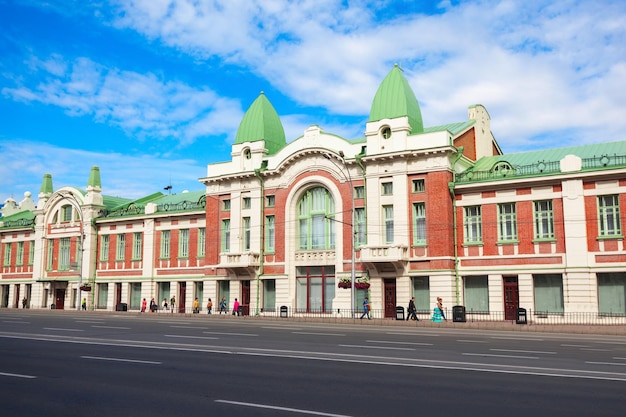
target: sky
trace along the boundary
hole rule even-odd
[[[91,166],[99,166],[104,194],[134,199],[160,191],[170,184],[174,193],[202,190],[208,164],[230,160],[231,146],[244,113],[262,91],[279,114],[289,143],[299,137],[310,124],[347,139],[363,137],[375,91],[394,64],[400,65],[419,102],[425,127],[465,121],[469,105],[484,104],[491,117],[491,130],[504,153],[626,140],[626,2],[619,0],[503,1],[349,0],[0,0],[0,204],[10,197],[19,202],[28,190],[36,201],[43,176],[51,173],[55,190],[66,185],[86,188]]]

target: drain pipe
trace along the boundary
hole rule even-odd
[[[455,291],[456,305],[460,305],[460,292],[459,287],[460,283],[459,270],[459,261],[457,239],[458,239],[457,226],[457,211],[455,191],[456,175],[455,167],[457,163],[463,155],[464,148],[462,146],[457,149],[457,155],[454,160],[452,166],[452,170],[453,180],[448,185],[450,194],[452,199],[453,215],[453,231],[454,261],[455,285]]]
[[[265,198],[264,191],[265,189],[264,180],[260,173],[261,173],[261,169],[255,169],[254,172],[255,176],[259,179],[260,185],[261,202],[260,207],[260,254],[259,267],[256,279],[256,306],[255,317],[260,315],[259,307],[260,299],[260,278],[264,273],[264,265],[265,243]]]

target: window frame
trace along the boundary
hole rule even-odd
[[[464,235],[464,244],[483,244],[482,225],[482,207],[478,205],[464,207],[464,217],[463,221]]]

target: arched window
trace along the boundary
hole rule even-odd
[[[298,220],[299,224],[298,249],[303,250],[312,250],[335,249],[335,227],[334,222],[335,206],[331,195],[324,187],[317,187],[307,190],[298,202]]]

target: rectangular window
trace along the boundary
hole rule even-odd
[[[225,211],[230,211],[230,199],[224,199],[222,203],[222,210]]]
[[[498,241],[517,241],[518,237],[517,230],[517,226],[516,207],[515,203],[503,203],[498,205]]]
[[[70,266],[70,238],[60,238],[59,255],[59,259],[58,270],[69,270]]]
[[[358,247],[367,243],[366,236],[365,208],[355,208],[355,217],[354,221],[355,227],[354,234],[355,232],[355,246]]]
[[[11,259],[11,243],[5,243],[4,246],[4,260],[3,265],[8,267],[9,265],[10,267]]]
[[[266,207],[274,207],[275,205],[275,196],[273,195],[267,195],[266,198]]]
[[[33,240],[29,242],[29,248],[28,261],[28,265],[33,265],[34,261],[35,245],[35,241]]]
[[[21,266],[23,265],[24,257],[24,242],[18,242],[17,245],[16,264],[17,266]]]
[[[199,228],[198,231],[198,257],[204,257],[206,253],[206,229],[204,228]]]
[[[52,270],[53,266],[54,254],[54,239],[51,239],[47,241],[47,269],[48,271]]]
[[[249,197],[244,197],[243,200],[243,209],[250,209],[251,207],[251,198]]]
[[[412,296],[415,297],[415,302],[416,308],[418,312],[430,312],[430,300],[429,281],[429,277],[424,276],[420,277],[412,277]]]
[[[424,179],[416,179],[412,180],[412,192],[415,193],[423,193],[425,190],[425,184]]]
[[[413,245],[426,245],[426,225],[425,202],[413,203]]]
[[[160,254],[160,258],[166,259],[170,257],[170,232],[171,231],[167,230],[161,232]]]
[[[142,258],[143,244],[143,233],[141,232],[137,232],[133,233],[133,244],[132,259],[135,260],[141,260]]]
[[[178,252],[178,258],[188,258],[189,254],[189,229],[180,229],[178,233],[179,233]]]
[[[464,227],[464,233],[465,243],[478,243],[482,242],[482,227],[481,206],[471,206],[465,208]]]
[[[534,239],[540,240],[543,239],[554,239],[554,218],[552,201],[550,200],[534,201]]]
[[[251,246],[251,227],[250,218],[245,216],[242,220],[243,226],[243,250],[245,251],[249,251]]]
[[[63,206],[61,210],[62,210],[61,217],[62,215],[62,222],[70,222],[72,219],[72,206],[70,205],[66,205],[64,206]]]
[[[489,313],[488,276],[468,276],[464,278],[464,288],[466,312],[471,313]]]
[[[386,182],[382,183],[382,195],[387,195],[385,196],[393,195],[393,183],[391,182]]]
[[[109,257],[109,251],[110,239],[109,235],[102,235],[101,237],[100,254],[100,261],[108,261]]]
[[[276,310],[276,281],[273,279],[263,280],[263,311],[272,312]]]
[[[222,220],[221,243],[221,251],[226,253],[230,252],[230,219],[224,219]]]
[[[117,238],[116,243],[116,261],[121,261],[125,259],[125,249],[126,245],[125,238],[125,234],[119,234],[115,237]]]
[[[384,205],[383,208],[383,218],[384,228],[385,244],[390,244],[394,242],[394,211],[392,205]]]
[[[299,312],[320,312],[328,313],[332,312],[332,301],[335,296],[335,271],[333,266],[312,266],[310,267],[296,267],[296,310]]]
[[[563,282],[562,281],[562,274],[537,274],[533,276],[535,304],[535,311],[538,313],[555,313],[559,314],[564,312]]]
[[[597,274],[598,286],[598,293],[599,313],[605,315],[618,315],[622,316],[626,315],[626,272],[616,272],[614,273],[601,273]]]
[[[354,196],[352,196],[356,199],[363,199],[365,196],[365,190],[364,186],[355,186],[354,189]]]
[[[265,240],[265,250],[268,252],[275,252],[275,216],[266,216],[265,235],[266,233]]]
[[[106,283],[101,283],[97,284],[97,303],[96,308],[100,309],[104,309],[107,308],[108,292],[108,284]]]
[[[140,310],[141,306],[141,282],[134,282],[130,284],[130,289],[129,287],[130,292],[129,301],[129,309],[136,310]]]
[[[620,212],[618,195],[598,196],[598,209],[599,233],[600,237],[610,237],[621,236],[621,231]]]

